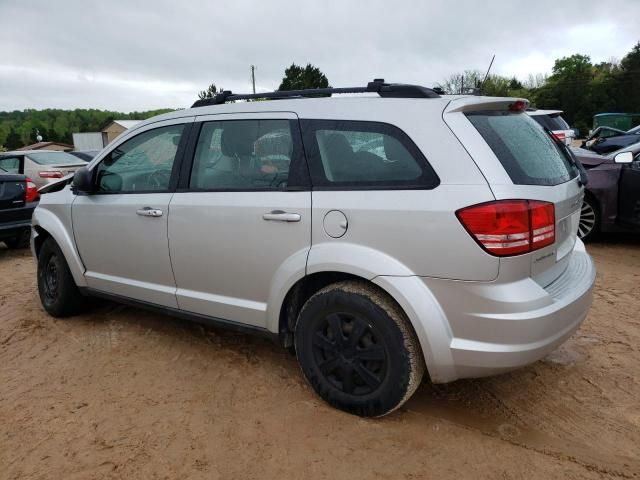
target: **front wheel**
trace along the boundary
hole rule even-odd
[[[74,281],[65,258],[56,242],[51,238],[47,238],[40,249],[37,265],[37,276],[39,296],[43,307],[49,314],[55,317],[66,317],[79,312],[85,303],[85,299],[80,292]]]
[[[425,366],[418,340],[404,313],[387,295],[374,286],[362,282],[346,281],[327,286],[312,296],[304,305],[298,318],[295,333],[295,344],[297,356],[305,377],[318,394],[332,406],[360,416],[381,416],[389,413],[402,405],[416,390],[422,378]]]

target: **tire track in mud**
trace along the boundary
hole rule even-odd
[[[592,447],[581,442],[554,437],[533,428],[523,422],[519,416],[503,416],[499,414],[490,417],[478,414],[465,405],[435,398],[426,394],[419,402],[414,401],[407,405],[407,409],[411,412],[449,422],[466,429],[473,430],[516,446],[550,456],[558,460],[570,461],[593,471],[622,478],[637,478],[640,471],[640,460],[629,457],[598,452]],[[512,411],[508,407],[495,404],[496,413],[501,410]]]

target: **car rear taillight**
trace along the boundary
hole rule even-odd
[[[33,202],[39,200],[39,195],[37,187],[35,183],[31,179],[27,177],[25,183],[26,183],[25,198],[25,202]]]
[[[563,142],[565,141],[566,136],[564,132],[552,132],[552,136],[557,140]]]
[[[534,200],[500,200],[467,207],[455,212],[461,223],[479,244],[488,252],[496,256],[511,256],[527,253],[542,248],[555,242],[555,213],[553,203]]]
[[[38,175],[42,178],[61,178],[64,176],[63,172],[59,171],[40,171]]]

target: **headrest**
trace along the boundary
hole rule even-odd
[[[353,150],[345,136],[340,134],[331,134],[325,138],[324,143],[326,152],[329,159],[334,160],[343,158],[347,159],[353,155]]]
[[[395,138],[388,135],[383,135],[383,142],[385,154],[387,159],[391,161],[406,160],[409,155],[405,147]]]
[[[221,148],[223,155],[230,157],[249,156],[253,154],[254,143],[258,135],[258,122],[252,121],[228,121],[225,126],[221,138]]]

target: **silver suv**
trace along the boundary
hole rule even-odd
[[[265,335],[295,351],[304,375],[319,395],[335,407],[363,416],[381,416],[401,406],[417,388],[425,370],[435,383],[504,372],[534,362],[558,346],[578,328],[589,310],[596,270],[577,235],[584,180],[568,152],[525,113],[527,102],[521,99],[439,95],[429,88],[373,81],[367,87],[237,95],[226,92],[186,109],[155,117],[127,131],[75,175],[71,186],[62,182],[44,195],[33,217],[32,248],[38,260],[38,288],[44,309],[55,317],[75,314],[87,296],[94,295],[166,312],[171,315]],[[273,100],[252,102],[258,96]]]

